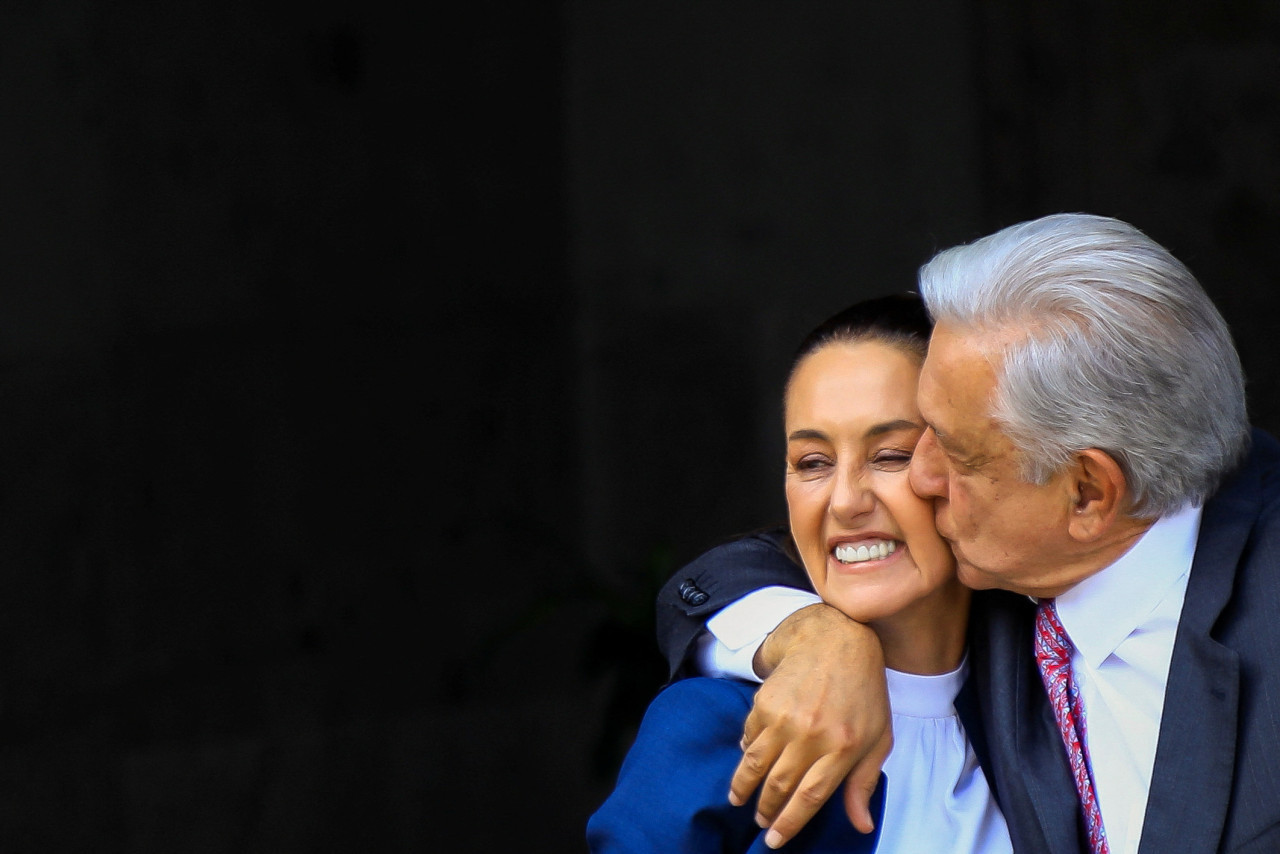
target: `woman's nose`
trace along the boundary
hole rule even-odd
[[[942,452],[932,428],[927,428],[918,441],[914,451],[909,469],[909,481],[913,491],[922,498],[944,497],[946,492],[945,462],[942,457]]]
[[[850,519],[869,512],[875,507],[875,497],[865,481],[864,471],[850,467],[843,467],[837,477],[831,500],[831,510],[836,517],[842,519]]]

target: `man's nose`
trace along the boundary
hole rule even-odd
[[[909,469],[909,481],[913,491],[923,498],[946,497],[946,485],[945,462],[933,428],[927,428],[918,441],[914,451]]]

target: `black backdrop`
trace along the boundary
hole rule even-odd
[[[656,583],[711,542],[778,518],[776,400],[783,357],[805,327],[848,301],[906,286],[931,251],[1040,214],[1075,209],[1124,217],[1170,247],[1198,273],[1231,322],[1246,362],[1255,422],[1280,427],[1274,349],[1280,187],[1280,18],[1268,3],[1082,3],[1034,12],[1021,3],[475,2],[438,10],[378,2],[10,2],[0,14],[0,846],[9,851],[581,851],[583,822],[605,793],[644,701],[661,681],[649,609]]]

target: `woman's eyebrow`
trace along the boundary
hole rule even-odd
[[[898,419],[893,421],[877,424],[871,427],[866,433],[867,437],[875,437],[888,433],[906,430],[922,430],[924,426],[919,423],[905,419]]]
[[[897,419],[892,421],[876,424],[869,428],[864,435],[869,439],[889,433],[907,430],[923,430],[923,424],[906,419]],[[788,441],[801,440],[828,440],[827,434],[819,430],[811,428],[803,428],[794,431],[787,436]]]

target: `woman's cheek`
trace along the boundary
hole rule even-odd
[[[938,534],[935,526],[933,504],[929,501],[922,499],[911,490],[904,472],[902,477],[895,479],[883,492],[884,503],[894,517],[904,538],[914,554],[933,561],[946,554],[944,542]]]

